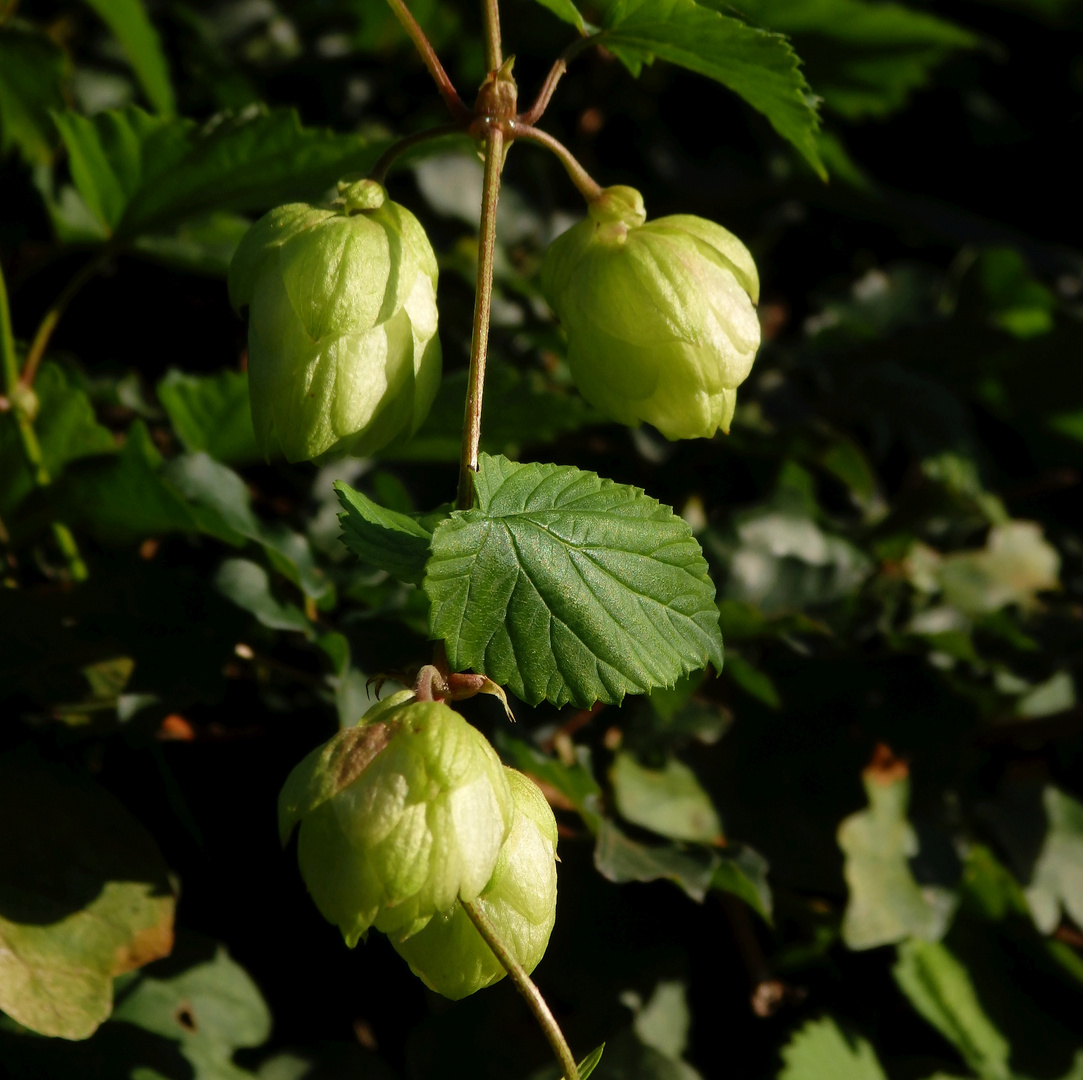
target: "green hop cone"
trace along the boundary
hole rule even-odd
[[[298,203],[278,207],[257,221],[241,241],[229,271],[229,292],[234,307],[249,306],[249,379],[253,424],[260,447],[266,457],[281,453],[291,462],[349,453],[363,456],[419,429],[432,403],[442,373],[436,309],[437,261],[423,229],[410,211],[388,199],[380,184],[365,180],[339,186],[341,197],[331,209]]]
[[[673,215],[647,223],[642,196],[629,186],[608,187],[589,207],[589,217],[557,238],[547,251],[541,270],[542,292],[566,329],[571,373],[586,400],[614,419],[632,426],[649,421],[669,439],[713,436],[718,428],[727,432],[734,413],[737,388],[749,374],[760,340],[760,327],[754,307],[759,289],[756,267],[745,245],[721,226],[693,215]]]
[[[298,856],[301,873],[321,914],[339,927],[351,948],[372,927],[403,938],[422,930],[435,914],[452,908],[458,899],[475,900],[488,884],[514,816],[514,803],[505,770],[486,738],[445,703],[419,702],[406,690],[370,710],[357,727],[346,729],[307,756],[290,774],[279,798],[279,826],[283,845],[299,822]]]
[[[555,861],[557,830],[553,813],[537,785],[517,771],[506,769],[516,810],[512,825],[489,882],[477,902],[507,948],[529,974],[543,957],[555,920],[557,883]],[[449,911],[437,914],[422,931],[402,941],[391,938],[395,948],[428,987],[456,1001],[498,981],[507,973],[458,902]]]

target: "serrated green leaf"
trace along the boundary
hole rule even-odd
[[[984,1012],[966,967],[942,944],[911,939],[898,947],[898,958],[893,973],[898,984],[918,1012],[956,1047],[969,1066],[984,1080],[1009,1080],[1012,1074],[1009,1066],[1010,1046]]]
[[[17,147],[25,160],[33,164],[46,163],[51,159],[57,140],[49,111],[64,108],[62,84],[67,68],[64,51],[47,36],[18,21],[0,26],[0,159]]]
[[[248,397],[248,379],[246,373],[224,370],[213,375],[195,376],[171,368],[157,384],[156,393],[171,422],[180,441],[189,452],[205,452],[214,459],[229,464],[249,464],[262,459],[255,440]]]
[[[455,513],[436,528],[423,587],[432,602],[431,633],[446,642],[449,661],[457,669],[471,668],[510,688],[523,700],[590,707],[596,701],[619,703],[625,695],[671,685],[684,674],[712,663],[720,669],[723,655],[713,588],[703,557],[687,523],[641,491],[571,467],[520,464],[483,454],[475,477],[476,509]]]
[[[848,816],[838,828],[838,842],[845,856],[844,874],[850,891],[841,931],[845,942],[851,949],[866,949],[905,940],[911,936],[935,941],[944,934],[956,902],[950,891],[934,886],[918,886],[908,861],[918,853],[918,838],[906,817],[909,800],[909,778],[900,770],[869,768],[864,778],[870,808]]]
[[[420,585],[424,577],[426,563],[431,553],[432,531],[412,516],[383,507],[341,481],[336,481],[334,487],[344,511],[339,517],[343,532],[342,541],[362,562],[386,571],[402,581]]]
[[[634,74],[653,56],[669,61],[721,82],[766,116],[777,132],[792,143],[822,178],[827,178],[815,141],[819,123],[813,96],[800,69],[798,58],[784,37],[757,29],[692,0],[600,0],[604,27],[595,39],[616,53]]]
[[[107,234],[126,239],[160,233],[183,221],[214,211],[260,210],[293,197],[316,197],[344,174],[368,171],[387,144],[366,143],[361,137],[302,127],[295,111],[249,109],[240,114],[220,116],[202,127],[188,120],[153,116],[134,106],[85,118],[70,112],[53,115],[68,152],[73,181],[87,206]]]
[[[784,1066],[778,1074],[778,1080],[887,1080],[871,1043],[859,1036],[847,1036],[830,1016],[808,1022],[793,1035],[781,1052]]]
[[[0,867],[0,1008],[21,1024],[41,1034],[71,1039],[86,1039],[110,1013],[114,976],[167,954],[172,944],[175,901],[165,866],[152,838],[127,811],[102,789],[70,771],[46,764],[30,753],[0,756]]]
[[[595,868],[606,878],[616,883],[669,880],[675,883],[693,900],[702,902],[711,886],[714,873],[720,862],[719,854],[704,848],[681,848],[674,844],[648,845],[634,841],[609,820],[603,820],[599,825],[594,855]]]
[[[872,3],[862,0],[741,0],[734,6],[761,26],[788,35],[801,55],[810,85],[823,97],[825,106],[852,120],[868,116],[886,116],[902,107],[912,91],[928,83],[931,69],[955,50],[975,47],[977,38],[965,29],[929,13],[888,2]]]
[[[176,112],[176,103],[167,62],[159,36],[149,19],[141,0],[85,0],[88,4],[110,28],[120,42],[148,99],[159,113],[170,114]]]
[[[661,769],[646,768],[628,751],[619,751],[615,757],[609,773],[617,809],[626,820],[673,840],[715,844],[723,839],[721,822],[710,798],[691,769],[675,758],[669,758]]]

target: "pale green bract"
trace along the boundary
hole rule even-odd
[[[641,194],[628,186],[608,187],[589,207],[589,217],[557,238],[547,251],[541,272],[542,291],[568,333],[568,365],[585,400],[618,421],[633,426],[646,420],[670,439],[712,437],[719,428],[728,432],[736,404],[736,389],[748,375],[760,342],[760,327],[754,307],[759,291],[757,269],[746,247],[722,226],[691,215],[675,215],[647,222]]]
[[[488,885],[478,898],[478,905],[497,931],[498,937],[529,974],[544,955],[555,921],[557,884],[555,861],[557,830],[554,814],[536,784],[518,771],[506,767],[516,813]],[[461,999],[502,979],[507,972],[483,939],[459,902],[448,911],[436,915],[421,932],[403,941],[392,940],[395,948],[428,987],[453,1000]]]
[[[291,462],[349,454],[366,455],[418,429],[428,413],[440,381],[441,363],[436,306],[437,262],[422,226],[408,210],[388,199],[381,185],[368,180],[339,186],[341,196],[331,209],[298,203],[278,207],[257,221],[241,241],[230,268],[229,291],[234,307],[249,306],[249,381],[253,423],[258,444],[266,457],[282,454]]]
[[[451,909],[459,899],[473,901],[487,888],[516,811],[505,769],[486,738],[446,704],[416,701],[406,690],[370,710],[358,726],[343,731],[308,755],[290,774],[279,798],[279,833],[284,844],[299,823],[298,855],[301,873],[321,914],[339,927],[351,948],[373,926],[396,939],[404,939],[424,928],[435,914]]]

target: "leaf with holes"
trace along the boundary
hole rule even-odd
[[[524,701],[591,706],[594,702],[619,703],[626,693],[644,693],[657,686],[671,686],[682,676],[709,663],[722,667],[722,645],[713,588],[705,561],[687,523],[641,491],[568,466],[513,463],[504,457],[483,455],[475,479],[475,509],[456,512],[436,527],[423,586],[432,603],[431,632],[446,643],[449,662],[457,669],[470,668],[510,688]]]

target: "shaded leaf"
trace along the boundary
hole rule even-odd
[[[424,578],[426,563],[432,551],[432,530],[421,523],[416,517],[385,508],[340,480],[333,484],[344,512],[339,515],[343,544],[364,563],[386,571],[402,581],[420,585]]]
[[[827,178],[816,147],[818,124],[815,101],[800,69],[798,58],[784,37],[757,29],[692,0],[602,0],[603,28],[595,39],[618,55],[634,75],[655,56],[720,81],[768,118],[775,130],[796,147],[821,177]]]
[[[844,874],[850,892],[842,925],[842,937],[851,949],[865,949],[906,940],[910,936],[937,941],[945,932],[956,901],[950,891],[936,886],[918,886],[908,861],[918,854],[918,839],[906,816],[909,799],[909,781],[904,763],[880,756],[862,776],[870,807],[847,817],[838,828],[838,842],[845,856]]]
[[[311,624],[303,612],[293,604],[279,602],[272,593],[269,575],[263,567],[256,563],[243,559],[226,559],[215,574],[214,585],[221,593],[240,607],[254,615],[259,622],[270,629],[298,631],[310,637],[314,634]]]
[[[984,1080],[1007,1080],[1012,1075],[1008,1063],[1010,1051],[1008,1042],[992,1023],[982,1008],[966,968],[943,944],[912,940],[899,945],[898,959],[893,971],[897,982],[916,1010],[957,1048],[966,1062]]]
[[[578,394],[563,392],[550,386],[536,373],[523,374],[508,364],[492,361],[487,365],[485,387],[485,414],[481,438],[481,450],[515,457],[525,445],[548,442],[568,432],[603,420]],[[467,372],[460,370],[445,374],[432,408],[418,433],[406,441],[394,443],[377,454],[383,460],[439,461],[458,462],[461,450],[462,422],[465,407]]]
[[[112,1006],[113,977],[167,954],[172,946],[175,901],[165,865],[152,839],[126,810],[101,789],[70,771],[46,764],[30,754],[0,756],[0,816],[5,824],[0,833],[0,1007],[21,1024],[42,1034],[80,1040],[89,1036],[109,1014]]]
[[[869,116],[885,116],[903,107],[911,92],[927,84],[932,69],[955,50],[975,47],[978,39],[969,31],[934,15],[895,3],[873,3],[855,0],[740,0],[736,8],[766,28],[788,35],[801,55],[807,77],[815,92],[822,95],[826,107],[851,120]]]
[[[34,387],[39,406],[35,427],[44,462],[52,480],[57,480],[70,462],[86,457],[114,453],[116,445],[110,432],[97,422],[92,404],[83,390],[71,384],[66,374],[57,364],[46,361],[37,373]],[[0,472],[0,517],[7,517],[36,486],[25,459],[14,420],[10,414],[0,414],[0,456],[5,466]]]
[[[735,895],[747,904],[766,921],[770,922],[772,915],[772,894],[767,878],[768,862],[761,854],[749,847],[742,845],[728,845],[720,851],[721,860],[712,874],[711,888]]]
[[[592,830],[596,830],[601,818],[601,789],[594,777],[589,747],[576,746],[577,760],[573,765],[567,765],[557,758],[548,756],[522,740],[514,738],[498,730],[496,744],[502,755],[515,767],[535,780],[554,806],[563,805],[578,812]]]
[[[615,757],[609,773],[617,809],[626,820],[670,839],[714,844],[722,839],[721,821],[710,798],[691,769],[675,758],[669,758],[662,769],[645,768],[629,751],[619,751]]]
[[[619,703],[625,694],[673,684],[681,676],[710,662],[721,668],[722,658],[713,588],[700,550],[687,523],[636,488],[617,484],[569,466],[523,465],[483,454],[475,479],[476,509],[455,513],[436,528],[423,588],[432,602],[431,633],[446,642],[449,661],[456,669],[471,668],[503,684],[532,705],[546,699],[559,706],[569,702],[588,708],[596,701]]]
[[[64,108],[62,81],[66,73],[67,63],[64,52],[52,39],[19,22],[9,22],[0,27],[0,159],[17,147],[27,163],[47,163],[52,158],[57,139],[49,111]]]
[[[778,1080],[887,1080],[871,1043],[859,1036],[847,1036],[830,1016],[806,1022],[781,1050],[784,1065],[778,1076]]]
[[[127,239],[160,232],[180,222],[212,211],[259,210],[293,197],[316,197],[344,174],[367,171],[385,148],[383,144],[368,144],[357,135],[339,135],[323,130],[302,128],[294,110],[245,110],[242,114],[220,116],[202,127],[188,120],[155,117],[132,105],[125,109],[102,112],[90,119],[65,112],[54,117],[68,152],[72,176],[81,197],[108,234]]]
[[[673,881],[694,900],[702,903],[712,883],[714,873],[720,861],[718,854],[705,849],[683,849],[675,845],[646,845],[633,840],[608,820],[600,822],[594,854],[595,867],[605,878],[616,883],[635,881],[646,882],[663,879]]]
[[[148,99],[159,113],[174,114],[176,104],[168,66],[159,36],[151,23],[141,0],[85,0],[113,32],[123,47]]]
[[[157,384],[156,393],[171,422],[180,441],[189,452],[204,452],[219,461],[231,464],[248,464],[261,459],[253,430],[248,395],[248,378],[246,373],[224,370],[210,376],[195,376],[172,369]]]
[[[250,219],[232,212],[212,212],[183,221],[172,232],[139,236],[134,241],[134,249],[146,258],[183,271],[225,278],[234,254],[241,240],[252,224]]]
[[[536,1],[563,21],[571,25],[582,33],[585,28],[583,17],[577,7],[569,0],[538,0]]]
[[[781,700],[777,690],[770,676],[750,663],[743,657],[732,650],[727,651],[725,668],[723,674],[732,680],[747,693],[770,708],[777,709],[781,707]]]

